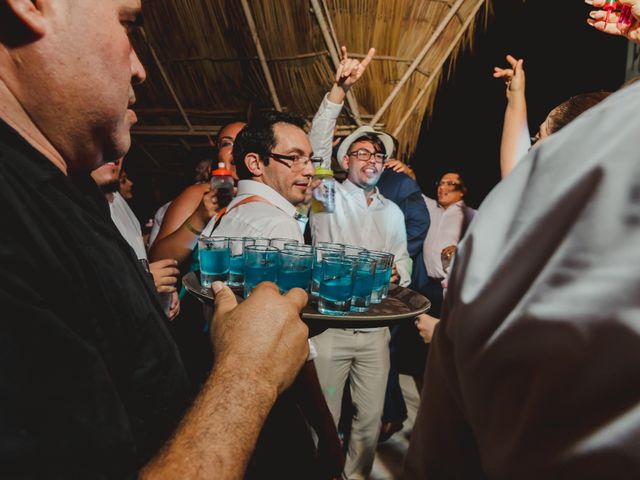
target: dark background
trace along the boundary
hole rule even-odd
[[[580,0],[493,0],[493,13],[488,18],[486,31],[478,29],[471,50],[467,49],[459,58],[451,75],[442,81],[430,121],[425,119],[415,156],[410,161],[425,195],[435,196],[434,184],[446,169],[456,169],[462,173],[469,188],[466,201],[475,208],[499,180],[499,145],[506,102],[504,82],[492,78],[493,66],[507,67],[506,54],[525,59],[529,126],[534,134],[551,109],[575,94],[601,90],[615,90],[624,82],[627,48],[627,40],[602,34],[585,23],[591,7]]]

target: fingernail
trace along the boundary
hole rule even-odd
[[[585,0],[585,3],[589,5],[593,5],[593,0]]]
[[[215,294],[219,293],[222,289],[224,285],[223,282],[217,281],[210,286]]]
[[[597,13],[593,11],[589,13],[589,16],[593,18],[595,18],[596,14]]]

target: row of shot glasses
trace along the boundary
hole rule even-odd
[[[318,300],[318,312],[329,315],[344,315],[350,312],[367,312],[371,303],[379,303],[387,297],[394,258],[393,254],[367,250],[350,245],[327,242],[320,242],[314,246],[300,244],[294,240],[245,237],[241,238],[215,237],[202,237],[199,241],[199,251],[201,283],[204,287],[210,286],[213,281],[223,281],[233,287],[242,287],[245,299],[259,282],[268,281],[275,282],[283,293],[293,288],[302,288]]]

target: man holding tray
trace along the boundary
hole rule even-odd
[[[376,132],[370,127],[361,127],[344,139],[338,151],[338,157],[348,174],[347,180],[336,188],[336,207],[333,213],[314,213],[311,217],[311,232],[315,242],[324,241],[349,244],[372,250],[384,251],[395,254],[393,282],[405,286],[410,283],[412,262],[408,254],[404,217],[398,206],[383,197],[377,190],[376,185],[383,170],[387,154],[393,152],[393,141],[389,135]],[[372,468],[380,426],[389,367],[389,328],[381,327],[366,329],[329,329],[313,339],[317,351],[316,366],[325,397],[336,423],[340,418],[343,389],[347,378],[351,378],[351,395],[356,411],[352,427],[344,475],[349,479],[367,478]]]

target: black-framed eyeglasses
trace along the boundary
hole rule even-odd
[[[388,156],[386,154],[379,152],[373,152],[368,150],[364,148],[362,148],[355,151],[347,153],[350,156],[355,156],[358,160],[368,162],[373,156],[375,163],[382,164],[384,163]]]
[[[311,157],[294,154],[290,155],[280,154],[274,152],[270,152],[269,155],[270,157],[286,166],[292,170],[299,171],[304,169],[311,163],[314,168],[317,168],[323,161],[321,157]],[[287,164],[287,161],[292,162]]]
[[[436,187],[445,186],[457,188],[458,188],[462,185],[460,183],[451,181],[439,181],[435,182],[435,184]]]

